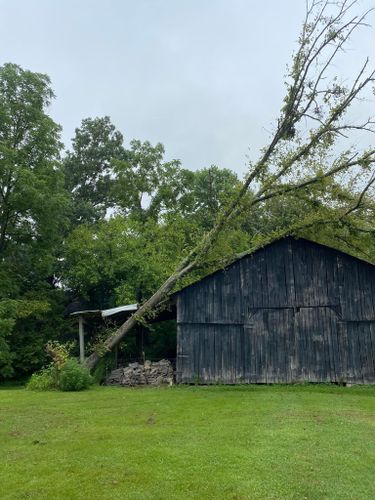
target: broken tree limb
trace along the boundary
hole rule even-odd
[[[337,2],[315,0],[307,3],[306,16],[299,40],[299,45],[288,74],[287,91],[276,127],[268,146],[263,150],[258,161],[252,164],[248,174],[236,196],[219,214],[213,227],[181,262],[174,272],[148,300],[113,334],[105,342],[105,349],[111,350],[140,322],[164,301],[180,279],[201,265],[221,232],[243,209],[242,202],[248,190],[256,184],[255,193],[247,207],[249,214],[260,204],[271,198],[283,197],[288,192],[301,190],[355,167],[363,168],[364,175],[371,173],[375,158],[375,149],[359,152],[350,147],[348,151],[336,155],[336,159],[317,174],[311,176],[311,165],[319,163],[322,153],[331,154],[336,140],[344,131],[357,130],[374,132],[375,121],[371,118],[361,123],[347,123],[343,121],[348,109],[364,89],[375,80],[375,72],[369,72],[366,77],[368,60],[363,64],[350,88],[341,85],[335,80],[328,82],[327,72],[338,53],[343,52],[344,45],[355,30],[364,24],[367,12],[362,15],[349,15],[358,2],[345,0]],[[301,123],[304,117],[317,125],[304,136]],[[93,353],[86,360],[88,367],[93,368],[99,360],[99,354]],[[339,213],[338,220],[357,210],[362,202],[361,198],[355,208],[346,209],[346,215]],[[298,182],[289,182],[302,167],[305,174]],[[324,218],[312,218],[305,226],[324,222]],[[255,242],[250,248],[261,246],[263,242]],[[373,185],[370,180],[366,191]],[[335,9],[335,13],[329,14],[330,9]]]

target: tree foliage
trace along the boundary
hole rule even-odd
[[[159,143],[153,146],[147,141],[143,142],[136,140],[132,140],[125,160],[114,162],[116,180],[114,184],[115,200],[120,213],[130,216],[143,223],[150,219],[157,221],[167,213],[179,212],[187,201],[186,197],[192,177],[192,172],[182,169],[178,160],[164,162],[164,146]]]
[[[109,117],[92,119],[88,118],[83,120],[80,128],[75,129],[75,136],[72,141],[72,151],[68,151],[64,159],[65,175],[65,185],[71,196],[71,223],[75,225],[85,223],[96,222],[103,218],[113,205],[113,161],[126,159],[127,154],[123,145],[123,136],[111,122]]]
[[[65,221],[65,214],[68,198],[63,188],[63,176],[59,158],[61,146],[60,139],[60,127],[47,115],[46,110],[53,97],[49,78],[45,75],[24,70],[15,64],[6,64],[0,68],[0,253],[0,337],[1,347],[0,376],[8,376],[13,374],[18,357],[17,350],[31,351],[29,358],[30,366],[33,366],[32,357],[36,357],[35,350],[21,338],[16,348],[12,339],[18,324],[27,317],[29,322],[40,314],[48,282],[54,271],[56,248],[59,241],[61,228]],[[38,335],[37,330],[33,332],[34,337]]]

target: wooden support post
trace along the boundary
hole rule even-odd
[[[80,315],[79,318],[79,342],[80,358],[80,362],[83,364],[85,360],[84,345],[84,320],[83,316]]]
[[[143,325],[141,325],[141,350],[142,360],[143,364],[145,364],[145,360],[144,343],[144,337],[145,329]]]
[[[115,367],[117,370],[118,366],[118,344],[117,344],[114,349],[114,359]]]

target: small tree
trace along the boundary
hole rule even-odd
[[[278,237],[318,224],[336,222],[351,216],[364,206],[369,191],[374,182],[373,165],[375,161],[375,148],[370,148],[362,151],[350,143],[352,131],[374,132],[375,121],[371,117],[361,121],[350,121],[347,113],[350,107],[374,80],[374,71],[368,71],[368,59],[363,65],[351,85],[346,86],[337,77],[329,78],[330,69],[352,34],[357,28],[363,25],[368,12],[360,16],[353,13],[357,1],[341,0],[337,2],[314,0],[307,2],[306,15],[298,42],[298,46],[287,74],[286,93],[281,110],[268,145],[262,150],[259,159],[250,165],[249,172],[242,186],[220,212],[213,227],[177,267],[174,272],[164,283],[105,343],[110,350],[120,342],[125,335],[164,301],[167,295],[182,277],[202,265],[221,232],[245,207],[249,217],[257,208],[276,198],[282,199],[293,193],[330,186],[340,188],[339,177],[350,187],[351,196],[343,197],[332,206],[329,199],[319,209],[304,213],[288,227],[278,232],[253,238],[251,249],[253,251]],[[99,358],[93,353],[87,360],[88,367],[94,367]],[[252,193],[250,199],[246,195],[251,187]]]

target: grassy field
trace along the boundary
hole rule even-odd
[[[17,388],[0,389],[0,499],[6,499],[125,499],[275,499],[284,498],[307,499],[375,499],[375,387],[285,386],[246,386],[229,387],[215,386],[211,387],[186,387],[131,389],[98,387],[82,393],[33,393]]]

